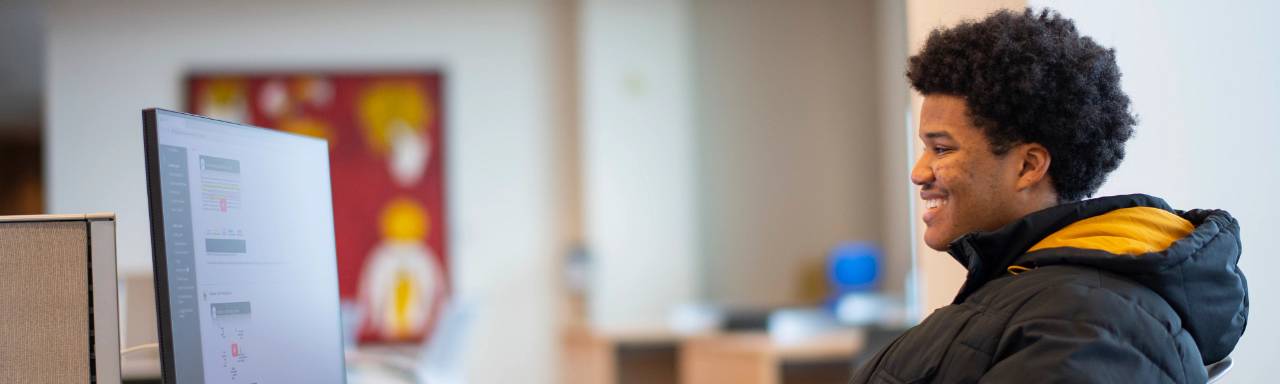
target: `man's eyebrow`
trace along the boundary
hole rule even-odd
[[[944,138],[948,139],[952,138],[948,132],[942,131],[936,131],[932,132],[928,132],[923,135],[925,139],[933,139]]]

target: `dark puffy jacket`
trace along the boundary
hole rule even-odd
[[[1163,200],[1143,194],[1094,199],[1061,205],[1034,213],[994,232],[972,233],[951,243],[949,253],[968,268],[967,279],[951,305],[939,309],[890,344],[857,370],[850,383],[1026,383],[1202,383],[1207,380],[1206,365],[1226,358],[1244,332],[1248,310],[1246,279],[1237,265],[1240,253],[1237,222],[1226,212],[1217,210],[1173,211]]]

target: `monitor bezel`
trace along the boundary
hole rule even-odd
[[[158,114],[162,112],[195,119],[227,124],[246,129],[263,130],[278,134],[314,140],[325,140],[298,134],[238,123],[182,112],[159,108],[142,109],[143,125],[143,137],[148,204],[150,223],[153,273],[157,321],[158,346],[161,363],[161,378],[164,383],[177,383],[175,354],[172,345],[173,339],[166,247],[164,232],[164,221],[162,191],[160,175],[158,131]],[[343,373],[340,383],[346,383],[345,341],[343,335],[336,335],[344,357],[338,362]],[[333,315],[338,319],[340,332],[342,328],[340,287],[334,286],[334,300],[338,301],[339,312]],[[336,277],[338,272],[336,254],[333,271]]]
[[[142,110],[143,120],[143,132],[148,204],[150,221],[153,273],[157,321],[158,347],[161,364],[161,373],[162,383],[176,383],[174,350],[171,345],[173,338],[170,313],[166,244],[164,236],[164,220],[159,170],[158,123],[158,108],[150,108]]]

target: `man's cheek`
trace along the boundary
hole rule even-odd
[[[952,164],[954,163],[947,161],[949,162],[944,162],[937,165],[934,170],[935,178],[944,186],[950,187],[955,180],[958,172],[962,171]]]

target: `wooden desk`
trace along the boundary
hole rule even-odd
[[[820,383],[846,382],[851,374],[853,357],[860,349],[863,340],[862,333],[850,330],[816,337],[800,342],[783,344],[776,342],[765,333],[731,333],[686,339],[682,344],[680,352],[680,382],[684,384],[709,384],[732,383],[743,384]]]
[[[569,328],[563,335],[563,363],[561,371],[562,382],[570,384],[625,384],[634,383],[657,384],[676,384],[678,379],[678,351],[684,336],[663,330],[615,332],[603,333],[583,328]]]

